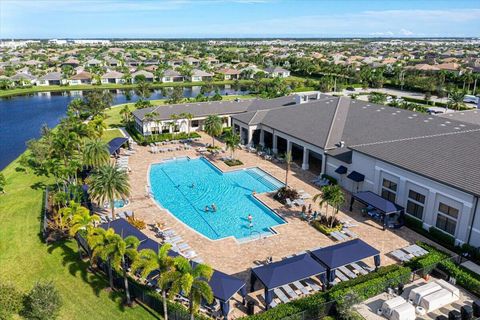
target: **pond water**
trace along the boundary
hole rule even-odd
[[[65,114],[69,102],[74,99],[84,95],[85,91],[67,91],[65,92],[43,92],[27,95],[16,96],[8,98],[0,98],[0,171],[4,168],[26,150],[26,141],[40,136],[40,130],[43,125],[51,127],[56,126]],[[113,95],[114,104],[119,104],[129,102],[136,102],[138,98],[131,89],[128,93],[123,90],[109,90]],[[249,93],[244,87],[236,90],[230,86],[226,85],[215,87],[223,95],[236,95]],[[192,87],[183,87],[183,93],[184,97],[196,97],[200,92],[202,86],[194,86]],[[165,98],[161,90],[155,90],[152,94],[149,99],[153,100]],[[213,95],[214,91],[208,94]]]

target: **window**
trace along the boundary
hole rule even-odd
[[[409,190],[406,211],[409,215],[413,216],[421,220],[423,219],[423,215],[425,200],[425,196],[413,190]]]
[[[199,121],[197,120],[192,120],[191,123],[191,127],[198,127],[199,125]]]
[[[456,225],[459,212],[458,209],[454,208],[443,203],[439,203],[439,206],[437,216],[436,227],[441,230],[442,230],[452,235],[456,235],[455,234]]]
[[[395,202],[396,198],[397,185],[395,182],[385,179],[383,179],[382,188],[381,194],[382,198],[386,199],[392,202]]]

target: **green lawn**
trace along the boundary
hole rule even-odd
[[[108,142],[114,138],[119,137],[123,137],[123,135],[119,129],[112,129],[110,130],[105,130],[101,138],[102,140],[108,143]]]
[[[6,194],[0,195],[0,281],[10,281],[23,290],[29,290],[37,280],[52,280],[60,292],[63,299],[63,305],[59,319],[76,319],[80,320],[105,319],[155,319],[152,315],[140,306],[130,309],[124,309],[121,305],[121,297],[116,293],[112,295],[105,291],[106,284],[105,280],[87,272],[85,263],[78,260],[75,243],[70,241],[63,242],[48,246],[41,242],[39,235],[43,188],[47,179],[37,177],[31,173],[16,172],[16,161],[3,170],[7,181]]]

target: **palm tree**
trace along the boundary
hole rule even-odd
[[[153,112],[146,113],[144,117],[144,120],[149,123],[155,120],[158,115],[158,113],[154,111],[151,111]],[[158,128],[159,133],[160,132],[160,128]]]
[[[110,261],[108,255],[106,255],[107,251],[106,248],[109,243],[111,238],[115,235],[115,231],[111,228],[107,230],[100,228],[95,228],[88,231],[87,237],[87,242],[89,247],[91,251],[90,260],[90,264],[97,262],[99,257],[108,264],[109,287],[113,290],[113,276]]]
[[[129,105],[125,105],[120,111],[120,116],[121,114],[124,123],[127,124],[129,123],[131,115],[131,112],[128,106]]]
[[[460,107],[464,106],[464,102],[463,102],[465,95],[465,93],[464,92],[453,90],[455,91],[451,91],[448,96],[448,101],[447,105],[452,108],[458,110],[460,109]]]
[[[113,220],[115,218],[114,209],[114,200],[120,198],[125,199],[130,193],[130,187],[127,173],[114,165],[109,164],[98,167],[90,177],[90,193],[92,197],[100,203],[107,201],[109,201]]]
[[[120,235],[116,234],[109,238],[109,245],[105,247],[105,252],[102,254],[110,260],[111,267],[120,273],[121,272],[123,273],[125,293],[126,295],[126,304],[130,306],[131,302],[127,273],[126,257],[131,261],[135,261],[138,254],[137,249],[140,243],[139,239],[134,236],[129,236],[123,239]]]
[[[194,116],[192,113],[184,112],[178,115],[180,116],[180,117],[187,120],[187,132],[188,136],[190,136],[191,122]]]
[[[202,300],[204,300],[208,303],[212,303],[213,299],[213,292],[208,282],[210,280],[214,270],[210,266],[203,264],[197,264],[193,266],[190,261],[183,257],[180,256],[175,259],[175,265],[178,273],[176,278],[177,280],[173,282],[170,290],[173,293],[177,293],[181,291],[189,297],[189,311],[191,316],[191,320],[194,320],[194,315],[197,311]]]
[[[76,211],[73,215],[69,223],[70,227],[69,234],[75,238],[77,242],[78,252],[81,258],[80,242],[79,241],[78,234],[87,235],[89,231],[96,223],[100,221],[99,216],[95,215],[91,215],[88,209],[82,206],[76,209]],[[70,204],[71,205],[72,201]]]
[[[286,169],[285,184],[285,188],[288,188],[288,177],[290,169],[290,167],[292,160],[292,156],[291,151],[289,151],[285,153],[284,158],[286,165]]]
[[[204,129],[206,133],[212,136],[212,145],[214,148],[215,137],[221,134],[222,132],[223,127],[222,125],[222,121],[220,117],[216,115],[211,115],[206,118],[205,122]]]
[[[166,243],[159,248],[158,252],[148,249],[141,250],[134,261],[131,266],[132,272],[135,273],[140,270],[141,277],[145,279],[154,271],[159,271],[160,275],[157,284],[162,292],[164,320],[168,320],[167,299],[167,291],[168,287],[174,280],[174,275],[172,272],[176,271],[174,259],[168,254],[172,246],[171,244]]]
[[[329,205],[335,208],[335,210],[330,220],[330,229],[333,225],[334,217],[338,212],[341,205],[345,202],[345,198],[342,189],[337,185],[329,185],[322,188],[322,193],[318,194],[313,197],[313,201],[316,202],[321,199],[319,203],[321,207],[326,203],[326,211],[325,213],[328,220],[328,209]]]
[[[97,167],[102,165],[108,163],[110,156],[108,145],[100,139],[93,139],[95,140],[90,140],[86,142],[84,147],[83,154],[83,161],[85,165],[90,166]]]
[[[93,137],[99,138],[102,136],[103,132],[107,127],[107,125],[104,120],[105,120],[103,116],[99,115],[97,115],[88,123],[88,127],[90,128]]]
[[[226,147],[231,150],[231,158],[234,159],[234,153],[235,151],[238,147],[240,143],[241,139],[240,135],[238,134],[232,129],[232,130],[228,132],[225,138]]]

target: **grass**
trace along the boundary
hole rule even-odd
[[[105,279],[87,272],[87,264],[78,260],[76,245],[73,241],[65,241],[52,245],[47,245],[42,242],[39,236],[41,211],[44,185],[49,182],[46,178],[37,177],[32,172],[25,173],[16,171],[17,161],[15,161],[3,170],[7,182],[5,195],[0,194],[0,281],[11,282],[24,291],[29,290],[38,280],[52,280],[62,296],[63,304],[59,318],[64,320],[75,319],[81,320],[102,319],[154,319],[153,315],[140,306],[125,309],[121,304],[123,296],[118,292],[109,293],[103,289],[107,286]]]
[[[119,137],[123,137],[123,136],[122,132],[118,129],[113,129],[109,130],[105,130],[101,138],[103,141],[108,143],[110,141],[114,138]]]

